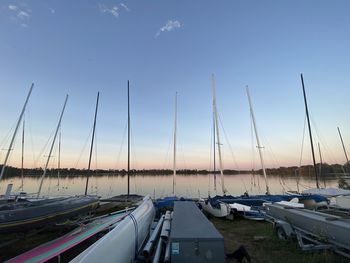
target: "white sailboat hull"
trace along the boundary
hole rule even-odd
[[[220,203],[220,209],[212,206],[209,201],[203,200],[205,199],[200,199],[199,202],[203,209],[205,211],[216,217],[226,217],[230,215],[231,211],[231,209],[229,205],[225,203]]]
[[[148,195],[144,199],[142,204],[138,207],[118,225],[114,229],[75,258],[70,262],[75,263],[80,262],[89,263],[102,262],[106,263],[125,262],[134,262],[135,258],[146,239],[149,233],[150,227],[155,215],[155,210],[151,199]]]
[[[337,196],[342,195],[350,195],[350,190],[343,189],[337,188],[316,188],[313,188],[305,190],[301,193],[306,194],[315,194],[324,196],[328,198]]]

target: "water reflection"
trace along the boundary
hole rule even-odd
[[[190,197],[205,197],[209,195],[222,194],[220,180],[220,176],[217,176],[217,183],[216,192],[214,189],[214,175],[177,175],[176,180],[176,195]],[[145,195],[149,194],[153,197],[162,197],[171,195],[172,189],[172,175],[139,175],[137,176],[132,176],[130,181],[131,193]],[[263,175],[239,174],[237,175],[225,175],[225,186],[230,194],[235,195],[240,195],[247,191],[251,194],[265,194],[265,185]],[[54,177],[45,178],[43,187],[42,194],[51,196],[84,194],[86,177],[61,177],[58,184],[58,179]],[[103,197],[108,197],[120,194],[125,194],[127,191],[127,176],[107,176],[90,177],[88,193],[97,194]],[[289,177],[269,176],[269,186],[272,194],[281,194],[285,190],[296,190],[297,186],[295,177]],[[37,192],[39,184],[39,178],[27,177],[24,180],[24,191],[31,193]],[[0,186],[0,193],[4,193],[8,183],[13,183],[13,190],[17,191],[21,183],[21,179],[17,177],[2,180]],[[313,178],[300,178],[300,190],[310,187],[315,187],[315,182]],[[328,187],[337,187],[337,178],[327,178],[321,185],[325,182]]]

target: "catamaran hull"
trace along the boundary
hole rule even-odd
[[[135,258],[146,239],[149,234],[151,224],[152,224],[155,214],[155,210],[152,201],[150,197],[145,197],[142,204],[138,207],[110,232],[71,261],[73,263],[81,262],[88,263],[104,262],[104,263],[127,262],[134,262]]]
[[[75,197],[48,199],[38,201],[26,202],[22,204],[20,203],[6,205],[0,206],[0,233],[5,233],[17,231],[24,231],[49,225],[54,224],[73,217],[90,212],[98,207],[99,199],[97,196],[77,196]]]

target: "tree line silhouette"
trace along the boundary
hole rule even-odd
[[[74,177],[78,177],[90,175],[97,176],[112,175],[119,176],[123,176],[127,175],[127,171],[124,169],[120,170],[110,169],[101,169],[93,170],[70,168],[61,168],[60,170],[52,168],[47,170],[47,177],[56,177],[59,171],[61,176]],[[305,165],[300,167],[294,166],[289,167],[269,168],[265,169],[268,175],[285,176],[294,176],[309,177],[315,176],[313,166],[311,165]],[[350,172],[350,164],[343,165],[339,164],[331,164],[323,163],[321,169],[321,176],[326,176],[339,175]],[[130,170],[130,175],[152,175],[156,176],[163,175],[172,175],[173,171],[170,169],[134,169]],[[176,174],[185,175],[202,174],[202,175],[215,173],[212,171],[193,169],[179,169]],[[258,174],[262,174],[262,169],[256,170],[237,170],[227,169],[223,171],[225,175],[245,174],[249,174],[253,173]],[[43,168],[25,168],[23,171],[24,176],[29,177],[40,177],[43,173]],[[16,177],[21,176],[22,172],[20,168],[8,166],[5,171],[5,177]],[[219,170],[214,172],[219,174]],[[0,164],[0,169],[3,167]]]

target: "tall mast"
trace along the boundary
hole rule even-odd
[[[87,195],[88,186],[89,180],[90,171],[92,155],[94,142],[95,135],[95,131],[97,115],[99,99],[99,93],[98,91],[97,96],[96,105],[94,118],[93,129],[91,144],[89,158],[88,168],[87,175],[85,191],[85,195]]]
[[[173,186],[172,191],[173,189],[173,195],[175,195],[175,188],[176,182],[175,184],[176,172],[176,142],[177,124],[177,93],[176,91],[175,98],[175,108],[174,125],[174,134],[173,157]]]
[[[322,164],[323,162],[321,153],[320,144],[318,143],[319,156],[320,158],[319,173],[320,177],[322,177]]]
[[[128,90],[127,88],[128,106],[128,153],[127,170],[127,195],[129,198],[130,192],[130,96],[129,85],[129,81],[128,79],[127,86]]]
[[[39,198],[40,195],[43,182],[44,179],[46,175],[47,169],[51,156],[52,152],[55,142],[57,136],[58,130],[61,124],[61,122],[66,105],[68,99],[68,95],[66,95],[66,96],[63,107],[59,120],[57,126],[53,140],[46,163],[43,174],[41,177],[40,182],[39,189],[37,194],[37,198]]]
[[[60,180],[59,182],[60,178],[60,163],[61,147],[61,130],[60,128],[59,134],[59,138],[58,153],[58,186],[59,188]]]
[[[23,119],[23,123],[22,136],[22,148],[21,165],[21,191],[23,191],[23,187],[24,173],[24,140],[25,132],[24,134],[25,130],[25,119]]]
[[[213,106],[213,157],[214,161],[213,159],[214,181],[214,190],[216,194],[216,140],[215,131],[216,133],[215,124],[215,118],[214,107],[214,103]]]
[[[306,94],[304,84],[303,76],[301,73],[301,79],[303,92],[305,108],[306,112],[308,126],[309,132],[310,141],[312,154],[314,169],[316,180],[316,185],[318,189],[319,187],[319,183],[317,170],[315,157],[314,150],[312,135],[311,127],[310,123],[308,107],[307,102]]]
[[[33,82],[32,84],[29,91],[23,107],[16,125],[16,127],[13,135],[7,152],[2,168],[0,175],[0,180],[1,180],[4,174],[7,162],[16,136],[18,129],[24,114],[25,110],[27,104],[33,88],[34,84]]]
[[[216,98],[215,83],[214,74],[212,74],[212,83],[213,101],[213,105],[215,120],[215,125],[217,140],[218,151],[219,157],[220,172],[221,180],[222,191],[224,195],[225,195],[227,191],[224,184],[224,179],[223,168],[221,152],[220,135],[219,137],[218,118],[216,102]]]
[[[264,161],[263,156],[261,149],[263,148],[260,143],[259,137],[256,124],[255,117],[252,105],[249,90],[247,85],[246,87],[246,91],[249,103],[250,108],[250,112],[253,123],[255,134],[256,136],[257,146],[259,153],[261,163],[264,177],[265,181],[266,189],[266,194],[270,194],[270,192],[267,178]]]
[[[350,164],[349,163],[349,161],[346,150],[343,140],[339,127],[337,127],[338,131],[341,141],[343,149],[346,159],[346,166],[347,168]]]

